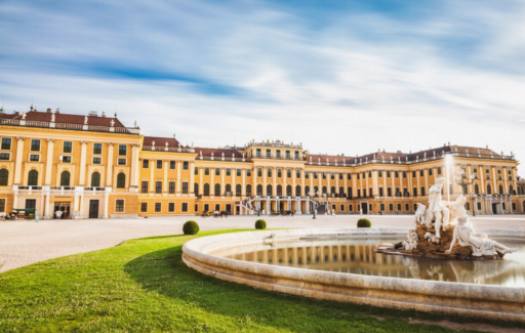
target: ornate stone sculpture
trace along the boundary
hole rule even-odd
[[[429,208],[418,202],[415,214],[415,229],[409,230],[406,240],[396,244],[392,247],[379,247],[378,252],[416,256],[422,256],[438,258],[477,259],[496,259],[501,258],[512,250],[504,245],[490,239],[486,235],[477,233],[468,218],[468,213],[465,208],[466,198],[462,195],[458,196],[455,201],[451,202],[444,201],[441,194],[444,183],[444,178],[438,178],[435,184],[429,188]]]

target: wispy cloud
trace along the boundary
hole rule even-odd
[[[129,123],[138,120],[145,133],[177,134],[180,140],[201,145],[242,144],[252,138],[277,138],[304,143],[312,151],[344,152],[348,154],[364,153],[378,148],[416,150],[450,141],[460,144],[491,146],[497,150],[514,151],[521,160],[525,159],[525,141],[522,133],[525,104],[525,75],[523,63],[525,56],[525,4],[520,1],[326,1],[231,1],[223,2],[153,1],[113,1],[53,2],[3,1],[0,5],[0,102],[6,109],[26,109],[30,103],[41,107],[58,106],[71,112],[85,112],[94,109],[116,112]]]

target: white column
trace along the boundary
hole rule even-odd
[[[220,186],[221,196],[224,196],[225,194],[225,174],[226,170],[225,168],[221,168],[220,171]]]
[[[156,164],[156,162],[156,161],[152,161],[150,159],[149,164],[150,173],[149,182],[149,191],[150,193],[154,193],[155,192],[155,188],[154,169],[154,164]]]
[[[242,169],[241,172],[242,179],[241,182],[241,194],[243,197],[246,196],[246,169]],[[256,189],[252,189],[253,192]]]
[[[203,175],[204,171],[203,168],[199,168],[199,194],[202,195],[203,195],[204,182],[203,181]]]
[[[111,191],[111,188],[106,188],[104,193],[103,214],[103,218],[107,219],[108,217],[109,219],[109,195]]]
[[[106,170],[106,187],[111,187],[113,182],[113,163],[114,153],[113,144],[108,144]]]
[[[232,190],[233,196],[237,196],[236,189],[236,178],[237,176],[236,169],[232,169]],[[233,171],[234,170],[236,171]]]
[[[163,161],[163,193],[168,193],[168,167],[169,161],[165,160],[167,161]]]
[[[195,173],[195,166],[194,162],[190,162],[189,165],[190,178],[189,187],[189,191],[188,191],[190,194],[194,194]]]
[[[21,185],[22,171],[23,156],[24,148],[24,138],[18,136],[17,141],[17,146],[16,155],[15,166],[14,181],[14,185]]]
[[[84,140],[81,143],[81,153],[79,169],[79,183],[78,181],[79,186],[83,186],[85,185],[86,175],[86,170],[87,150],[87,144]]]
[[[178,161],[176,167],[176,190],[177,196],[179,196],[181,192],[182,185],[181,180],[182,182],[181,175],[183,163],[182,161]]]
[[[45,170],[45,174],[44,185],[51,185],[52,179],[52,168],[53,164],[54,148],[54,141],[50,139],[48,140],[47,149],[46,166]],[[47,207],[46,210],[47,212]]]
[[[131,176],[130,187],[132,191],[138,191],[139,177],[139,153],[140,147],[138,144],[132,146],[131,167]]]

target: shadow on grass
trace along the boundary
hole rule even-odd
[[[181,245],[172,248],[149,253],[133,260],[126,264],[125,271],[145,289],[198,307],[214,313],[234,318],[240,322],[247,320],[261,324],[297,332],[352,331],[386,330],[390,332],[429,332],[429,326],[408,325],[407,318],[438,319],[436,316],[407,311],[390,310],[360,305],[313,300],[299,297],[272,293],[211,278],[194,271],[185,266],[181,257]],[[439,327],[432,327],[431,331],[449,331]]]

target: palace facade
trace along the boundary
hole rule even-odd
[[[32,107],[28,112],[0,113],[0,214],[19,208],[35,209],[40,218],[56,218],[58,210],[62,218],[83,218],[203,214],[216,211],[238,214],[312,213],[312,210],[338,214],[413,214],[418,202],[426,203],[426,194],[436,177],[448,175],[451,180],[447,195],[452,199],[463,192],[467,198],[467,208],[473,214],[525,213],[525,186],[517,174],[518,161],[512,156],[499,154],[487,148],[450,145],[413,153],[379,151],[362,156],[327,155],[311,154],[300,145],[277,141],[251,142],[242,147],[206,148],[183,146],[176,138],[143,136],[137,127],[125,127],[118,118],[93,113],[86,115],[65,114],[56,110],[38,111]],[[455,168],[444,167],[446,155],[453,156]]]

